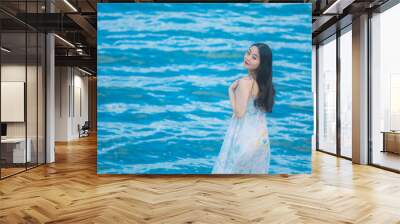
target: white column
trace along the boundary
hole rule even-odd
[[[359,164],[367,164],[368,160],[368,107],[368,85],[367,78],[368,72],[368,38],[367,40],[368,32],[368,17],[366,14],[354,19],[353,18],[352,31],[352,53],[353,51],[352,60],[352,93],[353,97],[352,102],[352,162]]]
[[[55,55],[54,50],[55,46],[54,41],[54,34],[47,34],[46,40],[47,50],[46,55],[47,59],[47,63],[46,90],[46,116],[47,114],[46,121],[46,142],[47,146],[46,151],[46,163],[51,163],[55,161],[54,135],[55,131]]]
[[[54,142],[55,126],[55,45],[54,34],[50,33],[46,35],[46,97],[46,163],[51,163],[55,162],[55,146]],[[48,0],[46,6],[47,8],[46,12],[53,12],[54,8],[53,4]]]

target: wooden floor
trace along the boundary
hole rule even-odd
[[[389,152],[382,152],[378,150],[375,150],[373,156],[373,161],[375,164],[390,168],[397,170],[400,170],[400,155],[398,154],[393,153]]]
[[[36,164],[29,164],[28,162],[27,167],[25,167],[25,164],[19,164],[18,167],[11,167],[1,168],[1,178],[5,178],[12,175],[18,174],[18,173],[26,171],[28,169],[32,169],[36,167],[38,165]]]
[[[1,175],[2,179],[4,177],[10,176],[17,173],[22,172],[26,170],[25,167],[23,168],[1,168]]]
[[[90,137],[83,140],[66,144],[56,144],[56,163],[39,167],[21,174],[0,181],[0,223],[161,223],[301,223],[400,223],[400,175],[368,166],[351,165],[351,162],[318,152],[313,157],[313,175],[277,176],[136,176],[129,175],[109,176],[100,176],[96,174],[96,138]]]

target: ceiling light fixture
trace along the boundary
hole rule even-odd
[[[78,10],[69,2],[67,1],[69,0],[64,0],[65,4],[67,4],[73,11],[78,12]]]
[[[65,43],[73,48],[75,48],[75,45],[74,45],[70,42],[60,36],[56,34],[54,34],[55,36],[56,37]]]
[[[90,76],[94,75],[93,74],[89,72],[78,67],[78,71],[79,70],[84,73]]]
[[[347,8],[348,6],[352,4],[355,0],[337,0],[325,10],[324,11],[322,14],[326,15],[331,14],[337,14],[335,15],[341,14],[343,13],[343,9]]]
[[[7,53],[10,53],[12,51],[6,48],[2,47],[0,48],[2,52],[3,51]]]

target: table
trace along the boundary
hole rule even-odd
[[[400,131],[384,131],[380,132],[383,133],[383,148],[382,152],[390,152],[398,154],[400,154]]]

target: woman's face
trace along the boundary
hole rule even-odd
[[[248,49],[244,56],[244,60],[243,64],[246,69],[253,71],[258,68],[258,67],[260,63],[259,51],[257,47],[255,46],[253,46]]]

